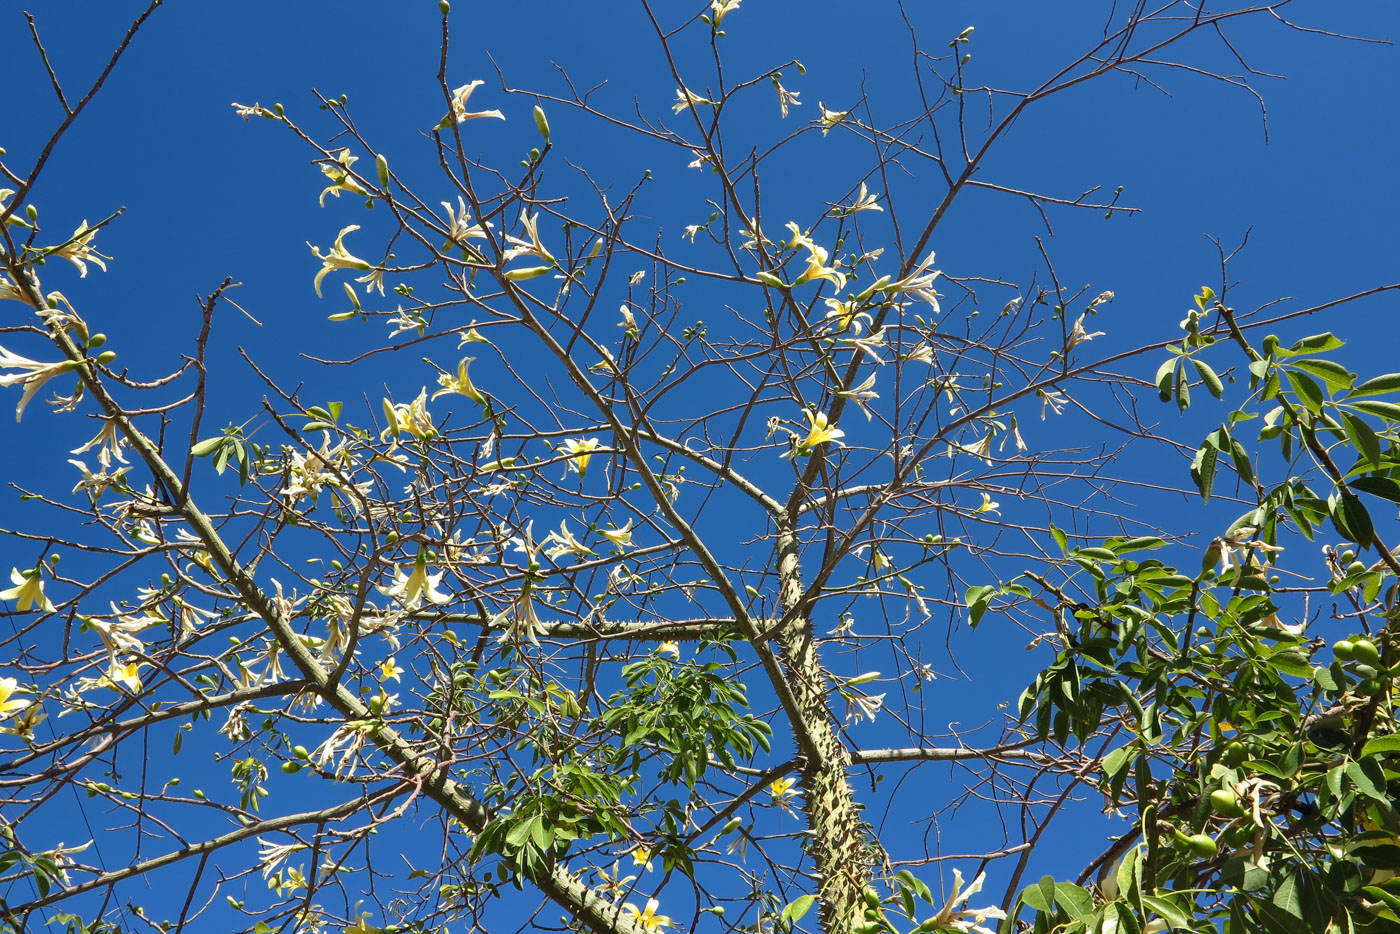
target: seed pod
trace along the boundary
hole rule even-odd
[[[1234,793],[1226,789],[1219,789],[1211,793],[1210,800],[1214,811],[1221,816],[1229,818],[1236,818],[1242,816],[1245,812],[1243,807]]]

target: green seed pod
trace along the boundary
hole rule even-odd
[[[1218,845],[1214,839],[1203,833],[1198,833],[1187,838],[1187,846],[1191,853],[1202,858],[1212,858],[1218,853]]]
[[[1224,752],[1223,760],[1226,765],[1231,768],[1236,768],[1244,762],[1248,757],[1248,750],[1242,742],[1234,741],[1227,745]]]
[[[880,902],[879,893],[872,887],[866,886],[863,891],[863,898],[868,909],[878,909]]]
[[[309,759],[310,754],[306,747],[302,745],[298,745],[293,748],[293,753],[297,758],[305,760],[305,759]]]
[[[1242,816],[1245,812],[1243,807],[1234,793],[1226,789],[1219,789],[1211,793],[1210,800],[1214,811],[1221,816],[1229,818],[1236,818]]]
[[[1343,639],[1333,644],[1333,649],[1334,655],[1338,660],[1345,661],[1349,661],[1354,658],[1355,650],[1355,644],[1349,640]]]
[[[1357,639],[1353,644],[1353,652],[1355,660],[1366,665],[1378,666],[1380,662],[1380,653],[1378,647],[1368,639]]]
[[[281,771],[289,775],[298,773],[302,768],[301,764],[293,761],[286,761],[281,764]]]

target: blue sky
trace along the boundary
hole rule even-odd
[[[363,223],[366,244],[377,216],[349,197],[316,205],[323,179],[305,149],[272,121],[237,119],[229,103],[280,103],[314,135],[330,130],[309,92],[347,96],[359,126],[400,171],[431,172],[435,156],[427,133],[445,109],[435,78],[440,22],[435,1],[394,4],[168,3],[154,15],[99,97],[60,145],[32,199],[55,231],[126,208],[98,241],[116,262],[84,279],[53,267],[45,288],[60,288],[112,337],[111,345],[141,378],[153,378],[187,347],[198,323],[196,300],[229,275],[244,284],[233,296],[261,325],[233,313],[218,319],[211,377],[219,387],[208,425],[247,418],[263,391],[234,353],[241,345],[286,382],[306,377],[315,398],[377,399],[380,387],[339,371],[308,367],[297,355],[343,356],[373,346],[381,332],[324,323],[345,301],[333,279],[317,300],[308,241],[326,247],[344,224]],[[1291,295],[1297,308],[1397,279],[1399,176],[1393,169],[1399,135],[1391,95],[1400,84],[1400,56],[1393,47],[1293,32],[1260,16],[1229,35],[1254,69],[1286,77],[1251,77],[1268,110],[1268,141],[1259,103],[1249,92],[1180,69],[1156,68],[1139,81],[1119,74],[1058,95],[1024,116],[985,165],[984,181],[1070,198],[1095,186],[1124,188],[1121,203],[1144,209],[1138,216],[1050,208],[1053,238],[1023,199],[976,191],[958,202],[932,244],[948,276],[1027,282],[1040,268],[1038,235],[1068,287],[1115,291],[1116,301],[1096,322],[1109,349],[1172,337],[1193,291],[1219,277],[1213,236],[1232,248],[1249,232],[1249,246],[1232,268],[1241,309]],[[638,5],[551,3],[456,6],[448,84],[487,79],[471,105],[506,110],[507,121],[480,136],[485,157],[511,167],[537,142],[528,97],[501,94],[495,68],[507,86],[561,95],[563,69],[578,88],[594,88],[600,108],[669,117],[675,86]],[[843,111],[866,96],[879,120],[893,120],[913,108],[910,43],[891,4],[745,2],[726,22],[725,50],[737,74],[754,74],[793,58],[807,67],[783,71],[803,102],[780,124],[771,88],[761,86],[729,115],[734,137],[773,142],[813,121],[820,102]],[[1093,43],[1107,4],[910,2],[905,7],[932,52],[973,24],[969,81],[1012,90],[1035,86]],[[679,252],[683,225],[704,221],[704,181],[676,150],[652,146],[551,105],[555,151],[619,193],[650,170],[655,181],[642,205],[668,251]],[[0,77],[9,88],[0,135],[7,165],[25,170],[59,116],[18,12],[0,17]],[[767,218],[816,218],[827,200],[855,186],[862,144],[835,132],[822,148],[762,171]],[[81,11],[44,4],[35,13],[46,47],[70,96],[97,72],[138,6],[113,1]],[[1393,298],[1290,324],[1284,335],[1331,329],[1353,340],[1345,360],[1363,373],[1387,371],[1395,341]],[[36,403],[21,426],[0,418],[0,442],[37,453],[8,465],[5,480],[39,484],[67,457],[70,429]],[[1286,14],[1311,27],[1378,39],[1400,33],[1400,6],[1353,0],[1291,4]],[[1007,671],[1006,652],[963,628],[952,635],[964,668],[983,677]],[[1014,699],[1024,680],[1018,670],[979,689],[937,685],[954,721],[968,700]],[[890,184],[902,210],[914,217],[939,189],[927,166],[910,163],[914,174]],[[1217,46],[1203,42],[1181,49],[1180,60],[1237,74],[1242,68]],[[433,377],[426,371],[380,379],[402,401]],[[707,75],[703,43],[682,44],[681,72]],[[1028,441],[1050,443],[1067,426],[1027,422]],[[656,3],[672,27],[699,4]],[[1183,419],[1179,439],[1194,446],[1206,422]],[[1160,468],[1150,453],[1127,470]],[[1131,375],[1150,380],[1152,366],[1141,361]],[[1153,416],[1169,425],[1177,416],[1165,407]],[[991,288],[984,308],[1009,298]],[[557,160],[553,178],[572,178]]]

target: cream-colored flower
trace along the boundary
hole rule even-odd
[[[849,399],[856,404],[865,415],[868,421],[873,420],[873,413],[866,407],[868,403],[880,397],[874,390],[876,375],[872,372],[864,381],[852,389],[848,390],[839,390],[835,393],[837,397]]]
[[[88,261],[107,272],[105,261],[113,258],[97,252],[92,244],[98,230],[89,228],[85,219],[66,242],[45,251],[45,256],[57,256],[68,260],[80,270],[80,277],[86,277]]]
[[[381,586],[377,588],[382,594],[399,600],[405,607],[412,609],[418,607],[425,597],[430,603],[440,605],[451,601],[451,595],[437,589],[441,582],[444,573],[432,574],[427,573],[427,553],[425,549],[420,548],[411,573],[406,574],[395,566],[393,583],[388,586]]]
[[[659,903],[657,899],[651,897],[643,910],[639,910],[633,905],[629,903],[623,905],[624,910],[632,916],[632,920],[648,932],[655,932],[661,928],[672,926],[672,918],[658,913]]]
[[[672,641],[663,641],[657,647],[656,651],[658,655],[670,655],[674,660],[679,661],[680,657],[680,647],[678,642]]]
[[[935,252],[930,252],[907,277],[887,285],[884,291],[896,291],[912,295],[925,301],[930,305],[935,313],[940,313],[939,297],[932,287],[933,282],[940,276],[942,272],[930,268],[935,259]]]
[[[103,418],[100,431],[87,443],[69,452],[76,455],[85,453],[95,447],[99,448],[97,459],[102,468],[110,469],[113,458],[124,464],[128,463],[122,452],[122,447],[127,444],[126,438],[118,434],[116,420],[111,418]]]
[[[381,440],[392,436],[396,445],[400,436],[405,433],[415,438],[426,439],[436,437],[436,430],[430,414],[427,410],[427,395],[425,386],[412,403],[395,405],[386,399],[382,400],[382,406],[388,425],[381,434]]]
[[[342,190],[356,195],[369,195],[351,174],[353,165],[358,159],[347,147],[336,151],[334,162],[323,164],[319,167],[323,173],[332,183],[320,193],[319,205],[324,208],[324,198],[328,193],[338,198]]]
[[[466,241],[470,239],[481,239],[487,236],[486,229],[479,223],[473,223],[463,198],[459,196],[456,212],[448,201],[441,202],[448,216],[448,231],[447,235],[448,245],[456,245],[467,249]]]
[[[395,657],[391,656],[380,663],[378,671],[378,680],[382,682],[389,680],[400,681],[405,669],[397,665]]]
[[[24,392],[16,408],[16,422],[20,421],[24,410],[32,398],[36,395],[46,382],[54,377],[72,371],[81,364],[77,361],[65,360],[53,363],[41,363],[15,354],[0,346],[0,370],[8,369],[14,372],[0,372],[0,387],[7,387],[19,384],[24,385]]]
[[[676,89],[677,102],[673,104],[673,113],[679,113],[686,109],[701,105],[715,106],[716,102],[695,94],[684,87]]]
[[[599,530],[599,534],[612,543],[619,555],[632,543],[632,523],[630,519],[623,527]]]
[[[711,20],[714,28],[719,29],[726,14],[735,10],[739,7],[742,0],[711,0]]]
[[[17,699],[13,697],[18,688],[18,681],[13,678],[2,678],[0,682],[0,719],[8,718],[31,705],[31,700]]]
[[[834,111],[826,109],[823,103],[819,101],[819,109],[820,113],[819,122],[822,127],[822,135],[825,136],[831,129],[849,115],[849,111]]]
[[[808,435],[791,450],[782,456],[808,456],[819,445],[831,442],[841,446],[845,444],[838,439],[844,437],[845,432],[828,423],[828,414],[807,409],[802,412],[809,425]],[[797,437],[794,432],[793,439]]]
[[[999,515],[999,503],[993,501],[988,493],[982,491],[982,502],[973,511],[974,514],[994,513]]]
[[[837,212],[844,216],[867,210],[883,211],[882,207],[876,203],[880,197],[878,193],[874,194],[869,193],[866,183],[862,182],[857,196],[853,204],[847,207],[838,208]]]
[[[595,552],[577,540],[568,527],[566,520],[562,520],[559,531],[549,533],[542,543],[545,547],[545,553],[552,561],[565,554],[570,554],[578,558],[594,556]]]
[[[518,645],[526,642],[538,647],[538,637],[547,631],[539,619],[534,606],[533,595],[534,583],[528,579],[523,584],[521,593],[516,603],[493,618],[489,624],[493,627],[504,627],[502,634],[498,637],[497,642]]]
[[[552,265],[558,264],[555,257],[543,244],[538,232],[539,213],[532,216],[523,212],[519,220],[527,238],[507,234],[505,238],[509,246],[503,254],[503,261],[508,262],[520,256],[535,256]]]
[[[1088,333],[1083,324],[1086,314],[1081,314],[1076,321],[1066,341],[1066,352],[1081,343],[1091,341],[1094,337],[1104,336],[1106,332],[1100,331]]]
[[[780,108],[780,117],[787,118],[789,111],[789,106],[800,106],[801,102],[798,99],[800,92],[788,91],[775,75],[772,80],[779,96]]]
[[[27,612],[34,606],[43,612],[53,612],[55,607],[44,592],[44,584],[41,570],[37,568],[27,571],[22,571],[14,567],[10,575],[14,586],[0,592],[0,600],[14,600],[18,612]]]
[[[864,308],[863,303],[856,300],[843,301],[835,298],[828,298],[824,300],[828,308],[826,320],[835,322],[837,334],[850,329],[856,335],[860,334],[865,325],[872,322],[872,316]]]
[[[433,394],[430,398],[434,400],[443,395],[460,394],[479,404],[485,404],[486,399],[471,381],[468,371],[470,364],[477,358],[467,357],[459,361],[456,377],[446,373],[439,376],[438,382],[443,388]]]
[[[1006,918],[1005,913],[996,907],[973,909],[963,907],[971,897],[981,891],[985,880],[985,873],[980,874],[964,891],[962,874],[954,868],[954,883],[952,895],[949,900],[932,920],[933,931],[954,931],[966,934],[996,934],[992,929],[981,926],[983,922],[989,919],[1001,920]]]
[[[317,296],[321,297],[321,284],[326,275],[331,271],[343,269],[365,272],[375,268],[372,264],[349,253],[343,245],[343,239],[350,232],[360,229],[358,225],[350,225],[341,229],[329,253],[323,255],[319,248],[308,243],[315,257],[324,264],[315,277],[313,283]]]
[[[832,282],[838,290],[845,287],[847,277],[838,269],[839,262],[829,266],[829,252],[811,240],[809,236],[801,231],[795,222],[789,222],[786,226],[794,235],[786,245],[790,247],[802,247],[808,250],[807,264],[804,270],[793,282],[794,287],[818,279]]]
[[[494,110],[475,112],[468,112],[466,108],[469,98],[476,89],[485,83],[482,79],[477,79],[468,84],[455,89],[452,93],[451,110],[439,123],[437,129],[445,129],[455,124],[459,125],[471,119],[486,118],[506,119],[503,113],[499,110]]]
[[[595,438],[582,439],[567,439],[558,446],[558,451],[571,455],[568,464],[568,469],[577,472],[581,481],[585,477],[592,454],[600,445],[599,439]]]
[[[768,791],[774,803],[781,806],[786,802],[798,795],[796,788],[796,779],[789,777],[780,777],[769,784]]]

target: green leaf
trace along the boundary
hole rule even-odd
[[[1173,372],[1179,362],[1178,358],[1173,357],[1164,362],[1159,368],[1154,379],[1154,383],[1158,387],[1160,401],[1167,402],[1172,398],[1172,392]]]
[[[1218,456],[1218,449],[1216,445],[1212,444],[1209,438],[1198,450],[1190,468],[1190,474],[1200,493],[1203,502],[1208,501],[1212,491],[1216,473]]]
[[[1314,674],[1314,668],[1302,654],[1290,649],[1279,652],[1269,657],[1267,661],[1269,665],[1284,674],[1295,677],[1311,679]]]
[[[1362,759],[1368,758],[1374,755],[1400,752],[1400,735],[1391,734],[1387,735],[1374,737],[1367,741],[1362,751]]]
[[[1186,376],[1185,366],[1183,361],[1174,372],[1173,388],[1179,412],[1183,412],[1189,408],[1190,400],[1189,382]]]
[[[1355,382],[1356,374],[1350,372],[1342,365],[1330,360],[1319,358],[1310,358],[1301,360],[1292,361],[1290,365],[1317,377],[1325,382],[1332,391],[1350,389]]]
[[[1115,553],[1120,554],[1131,551],[1155,549],[1165,547],[1166,542],[1160,538],[1147,536],[1133,538],[1115,545],[1111,548]]]
[[[1213,369],[1204,362],[1192,356],[1191,361],[1209,392],[1217,399],[1221,399],[1223,395],[1223,383]]]
[[[1395,503],[1400,504],[1400,482],[1386,477],[1364,476],[1355,478],[1349,481],[1349,487],[1353,490],[1369,494]]]
[[[1381,457],[1381,446],[1379,437],[1366,421],[1343,409],[1340,413],[1348,439],[1353,447],[1369,465],[1378,465]]]
[[[1387,394],[1400,390],[1400,373],[1391,373],[1369,379],[1354,387],[1347,398],[1351,399],[1363,396]]]
[[[1303,338],[1292,345],[1285,353],[1291,356],[1303,353],[1316,353],[1330,351],[1344,346],[1344,342],[1328,331],[1322,334],[1314,335]]]
[[[1350,400],[1354,395],[1347,400],[1348,406],[1375,416],[1395,421],[1400,421],[1400,404],[1379,400],[1361,400],[1353,403]]]
[[[788,922],[799,922],[811,908],[815,901],[815,895],[808,894],[799,897],[784,907],[781,913],[781,920]]]
[[[1088,916],[1094,911],[1094,898],[1087,890],[1071,883],[1060,882],[1055,884],[1055,901],[1070,916],[1071,920],[1079,920]]]
[[[1066,534],[1060,529],[1052,524],[1050,527],[1050,534],[1060,549],[1062,553],[1068,553]]]
[[[1374,539],[1374,528],[1368,512],[1358,498],[1348,490],[1337,490],[1329,499],[1329,513],[1338,532],[1343,538],[1369,549]]]
[[[1321,412],[1325,398],[1322,388],[1309,376],[1302,372],[1290,369],[1285,371],[1286,376],[1294,392],[1305,407],[1315,415]]]

